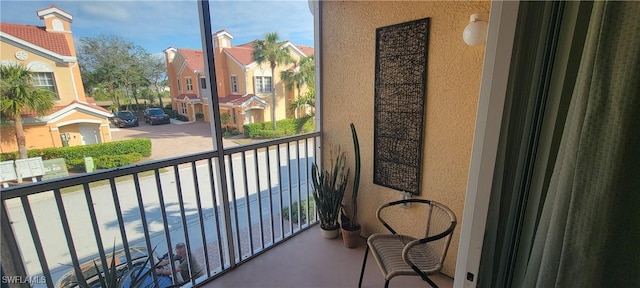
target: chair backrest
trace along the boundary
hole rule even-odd
[[[397,234],[396,230],[390,226],[384,218],[383,213],[387,208],[404,204],[411,203],[411,205],[417,204],[425,207],[421,210],[425,213],[426,226],[424,232],[425,244],[435,251],[439,251],[440,255],[440,264],[444,261],[452,236],[455,227],[457,223],[454,213],[446,206],[437,202],[423,199],[405,199],[384,204],[378,208],[376,215],[379,221],[393,234]],[[396,218],[399,214],[393,214]]]
[[[431,201],[429,205],[430,209],[429,215],[427,221],[427,228],[425,238],[436,237],[444,234],[443,238],[427,242],[426,245],[428,245],[436,251],[441,251],[441,257],[440,262],[442,263],[445,257],[453,234],[453,230],[457,223],[456,218],[452,211],[447,207],[437,202]]]

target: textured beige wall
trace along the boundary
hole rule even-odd
[[[76,96],[73,86],[73,83],[69,66],[76,64],[58,63],[47,58],[34,53],[30,50],[17,47],[4,42],[0,42],[0,60],[8,61],[28,67],[31,63],[36,62],[44,63],[53,70],[55,84],[58,96],[60,98],[56,103],[56,105],[66,105],[75,100]],[[24,61],[17,60],[14,55],[18,51],[27,52],[28,58]],[[81,78],[78,78],[78,75],[74,74],[75,80],[80,82],[80,88],[82,88],[81,84]],[[79,97],[84,97],[84,93],[82,90],[82,94],[78,91]],[[80,98],[83,102],[85,98]]]
[[[28,149],[43,148],[54,147],[54,140],[48,126],[42,125],[33,126],[31,125],[25,125],[24,130],[26,137],[26,148]],[[3,153],[8,152],[18,151],[17,141],[16,139],[14,126],[6,127],[1,130],[0,149]]]
[[[375,211],[380,204],[402,198],[399,192],[373,184],[373,127],[375,47],[375,28],[428,17],[430,21],[426,107],[423,168],[421,198],[430,199],[443,203],[452,209],[460,221],[462,216],[474,129],[482,66],[484,46],[470,47],[463,42],[462,33],[472,13],[489,12],[490,2],[455,2],[445,1],[431,2],[377,1],[373,2],[355,1],[324,1],[323,5],[322,34],[322,96],[323,146],[328,147],[333,144],[340,144],[353,156],[349,123],[353,122],[358,130],[361,146],[362,168],[359,202],[359,218],[363,228],[363,235],[385,231],[375,218]],[[454,273],[460,227],[458,223],[443,272],[451,277]],[[407,223],[403,228],[410,229],[421,223]],[[324,164],[328,162],[329,156],[327,151],[323,156]]]

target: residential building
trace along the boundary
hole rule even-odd
[[[233,46],[231,41],[233,37],[229,32],[222,30],[213,34],[217,89],[221,113],[226,113],[231,116],[232,126],[242,130],[243,124],[271,121],[271,84],[274,84],[276,99],[276,120],[293,117],[289,105],[296,97],[295,89],[288,89],[279,74],[283,71],[295,68],[296,64],[278,65],[275,70],[275,75],[271,75],[271,70],[268,63],[258,64],[253,58],[253,42]],[[196,119],[196,113],[203,113],[204,121],[210,121],[208,96],[212,94],[209,81],[205,76],[205,66],[201,50],[168,47],[165,51],[168,77],[172,100],[172,108],[192,121]],[[289,41],[281,43],[288,50],[296,63],[303,57],[311,56],[314,52],[314,48],[294,44]]]
[[[57,97],[54,108],[42,117],[29,112],[23,115],[27,149],[38,148],[70,146],[101,143],[111,141],[109,122],[110,112],[94,104],[93,99],[86,97],[79,68],[71,27],[73,18],[71,14],[55,6],[36,11],[38,16],[43,20],[45,26],[37,26],[9,23],[0,23],[0,65],[20,64],[25,66],[33,73],[36,85],[54,91]],[[18,151],[14,126],[2,128],[1,152]]]

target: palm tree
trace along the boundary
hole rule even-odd
[[[300,74],[295,71],[297,70],[285,70],[281,72],[280,77],[285,84],[287,90],[294,90],[297,92],[294,96],[296,100],[293,101],[292,104],[300,98],[300,94],[302,83],[302,79],[300,78]],[[291,105],[290,110],[297,112],[297,107],[294,107],[294,105]],[[297,117],[297,113],[294,113],[294,117],[298,118]]]
[[[311,99],[315,100],[313,91],[304,96],[301,95],[301,90],[302,86],[307,85],[310,91],[314,90],[315,86],[315,68],[314,59],[313,55],[308,57],[302,57],[296,65],[295,69],[282,71],[281,74],[281,78],[286,84],[287,89],[292,89],[295,87],[297,90],[296,100],[291,103],[291,109],[296,110],[300,108],[304,108]]]
[[[259,64],[267,62],[270,64],[272,78],[274,77],[271,82],[271,101],[272,99],[271,116],[274,131],[277,128],[275,116],[276,105],[275,88],[274,90],[275,69],[279,64],[290,64],[293,60],[286,47],[284,47],[283,43],[279,43],[279,37],[276,32],[266,33],[264,40],[256,40],[253,45],[254,50],[253,53],[253,59]]]
[[[291,109],[295,110],[302,109],[311,108],[311,110],[308,114],[308,116],[314,116],[315,114],[315,89],[311,86],[308,91],[303,95],[295,100],[291,102]]]
[[[314,55],[306,57],[302,57],[299,62],[299,72],[298,72],[301,76],[303,83],[311,88],[315,88],[315,62]]]
[[[16,136],[20,158],[24,159],[28,157],[26,147],[26,139],[22,122],[22,114],[28,111],[34,112],[39,116],[43,115],[53,107],[55,94],[50,90],[36,87],[33,85],[31,72],[25,66],[14,64],[9,65],[0,65],[0,108],[3,118],[14,121]]]

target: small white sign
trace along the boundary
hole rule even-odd
[[[1,172],[0,176],[1,178],[0,182],[12,181],[17,179],[17,176],[14,164],[14,161],[2,161],[4,162],[0,162],[0,166]]]
[[[42,157],[34,157],[36,158],[21,159],[15,160],[15,164],[17,173],[20,178],[35,177],[44,175],[45,173]]]

